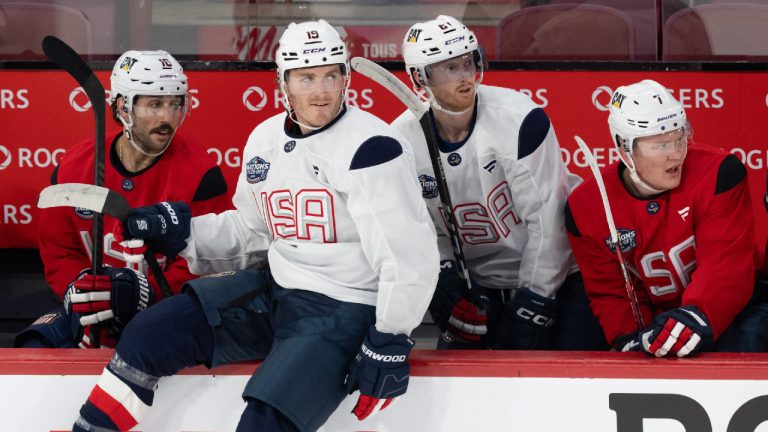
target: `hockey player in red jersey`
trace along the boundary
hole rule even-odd
[[[576,259],[582,271],[591,305],[609,340],[618,351],[641,350],[656,356],[686,356],[699,351],[765,351],[768,307],[752,297],[755,283],[755,257],[754,226],[746,169],[738,159],[721,149],[693,143],[692,132],[682,105],[660,83],[647,80],[618,88],[612,98],[608,123],[621,160],[601,170],[619,239],[617,247],[612,243],[605,213],[595,211],[602,203],[596,182],[592,177],[573,191],[566,206],[566,224]],[[615,247],[623,256],[639,304],[642,326],[638,329]]]
[[[190,202],[190,210],[195,215],[222,211],[230,207],[225,180],[212,158],[198,145],[176,134],[188,111],[188,82],[180,64],[166,51],[127,51],[116,61],[111,77],[112,116],[122,129],[106,136],[105,187],[118,192],[134,207],[166,200]],[[16,346],[89,347],[89,331],[84,331],[78,320],[87,316],[90,323],[100,320],[97,312],[110,309],[122,311],[117,318],[123,326],[143,303],[139,301],[142,289],[152,288],[152,295],[142,294],[160,300],[164,295],[143,262],[127,263],[113,231],[116,221],[106,215],[104,221],[104,252],[105,276],[95,278],[86,274],[91,264],[90,256],[92,213],[81,208],[60,207],[42,210],[40,217],[39,245],[47,282],[58,296],[64,298],[68,291],[82,289],[112,291],[110,302],[67,303],[67,307],[49,313],[17,336]],[[91,183],[93,179],[94,153],[94,139],[89,139],[70,148],[52,174],[50,183]],[[158,257],[173,293],[178,293],[184,282],[195,277],[190,273],[184,260],[167,255]],[[103,342],[114,338],[116,320],[110,320],[103,325]],[[73,308],[84,314],[71,313]]]

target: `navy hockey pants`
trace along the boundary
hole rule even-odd
[[[114,355],[82,409],[75,431],[94,426],[112,430],[125,430],[139,422],[152,402],[159,377],[172,375],[185,367],[204,364],[210,367],[236,361],[265,359],[249,381],[243,394],[247,404],[238,426],[238,431],[313,431],[321,426],[345,397],[343,382],[349,364],[359,348],[365,333],[375,318],[374,307],[341,302],[313,292],[281,288],[269,280],[263,272],[246,271],[217,277],[202,278],[190,283],[188,292],[163,301],[136,316],[126,328]],[[117,407],[109,399],[127,402]]]

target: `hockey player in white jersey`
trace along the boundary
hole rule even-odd
[[[176,202],[134,209],[124,229],[125,237],[178,248],[194,274],[235,271],[190,282],[186,292],[141,312],[127,327],[113,357],[81,411],[74,430],[128,430],[137,424],[150,406],[158,379],[199,363],[210,366],[252,359],[265,359],[243,391],[246,407],[238,424],[237,431],[317,431],[348,393],[361,391],[353,413],[362,420],[406,391],[409,372],[407,358],[414,344],[408,336],[423,318],[437,281],[439,260],[435,233],[413,172],[413,159],[399,134],[374,116],[343,104],[350,77],[347,49],[335,29],[323,20],[290,24],[281,37],[277,55],[278,84],[288,104],[287,112],[270,118],[255,128],[245,145],[242,169],[233,200],[236,210],[184,219]],[[251,269],[262,261],[266,250],[271,274]]]
[[[417,171],[423,188],[422,193],[438,230],[442,268],[437,289],[429,310],[444,336],[437,346],[442,348],[547,349],[605,349],[606,345],[600,327],[590,310],[565,232],[563,211],[568,191],[580,180],[568,171],[561,159],[559,145],[548,116],[525,95],[509,89],[482,85],[483,61],[475,34],[455,18],[440,16],[433,20],[413,25],[403,40],[403,54],[407,71],[417,92],[422,92],[429,101],[441,159],[473,289],[467,290],[459,279],[444,219],[439,210],[440,201],[436,179],[424,135],[419,123],[409,111],[404,113],[392,123],[414,147]]]

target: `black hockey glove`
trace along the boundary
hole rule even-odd
[[[517,289],[512,300],[504,305],[496,331],[493,335],[490,347],[496,349],[529,350],[545,349],[549,338],[550,331],[556,319],[556,300],[541,296],[524,287]]]
[[[187,245],[186,240],[190,235],[191,212],[188,206],[182,202],[162,202],[155,205],[131,209],[130,215],[124,224],[124,231],[121,236],[126,239],[139,239],[146,240],[153,249],[169,258],[173,258]],[[139,247],[134,244],[133,249]]]
[[[345,385],[348,394],[353,393],[357,388],[361,391],[353,412],[360,421],[390,405],[395,398],[405,393],[408,385],[410,371],[407,359],[414,345],[414,341],[404,334],[393,334],[379,332],[372,324],[358,354],[350,365]]]

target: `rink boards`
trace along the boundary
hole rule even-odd
[[[416,350],[411,357],[412,375],[408,393],[393,406],[365,422],[358,422],[350,412],[357,397],[348,397],[323,428],[321,432],[341,432],[592,431],[647,432],[768,431],[768,354],[705,354],[692,359],[652,359],[640,353],[442,352]],[[68,431],[80,407],[111,354],[111,350],[35,350],[5,349],[0,351],[0,430],[17,431]],[[190,369],[177,376],[161,380],[154,404],[145,420],[134,430],[163,432],[184,431],[233,431],[244,406],[239,394],[258,363],[243,363],[209,370],[202,367]]]

